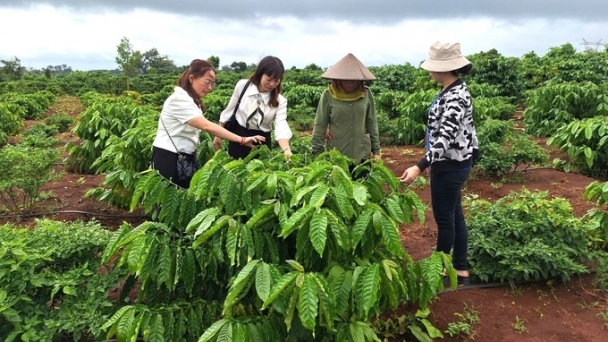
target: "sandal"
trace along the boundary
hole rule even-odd
[[[460,285],[471,285],[471,282],[470,277],[457,276],[457,284]],[[444,276],[443,279],[443,283],[445,287],[449,287],[450,285],[450,279],[448,276]]]

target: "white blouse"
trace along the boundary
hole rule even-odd
[[[279,93],[279,106],[273,108],[269,106],[270,92],[264,93],[260,93],[258,88],[254,84],[250,84],[244,94],[236,114],[236,119],[241,126],[246,127],[249,123],[249,129],[260,130],[269,133],[272,129],[272,123],[274,120],[274,134],[276,140],[285,139],[290,139],[293,134],[287,122],[287,99]],[[230,100],[227,106],[222,112],[219,119],[220,123],[225,123],[231,117],[239,97],[247,81],[246,79],[241,79],[236,85]]]
[[[177,152],[174,143],[179,151],[190,154],[194,153],[199,144],[200,130],[188,124],[187,121],[199,116],[203,115],[202,111],[186,91],[180,87],[175,87],[173,92],[165,101],[160,116],[157,127],[157,131],[153,146],[173,152]]]

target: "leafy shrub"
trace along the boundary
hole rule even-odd
[[[315,116],[315,108],[305,105],[300,104],[288,107],[287,117],[289,121],[293,123],[292,126],[295,130],[302,131],[307,131],[312,130],[314,126]]]
[[[526,103],[529,104],[523,115],[526,131],[532,135],[542,137],[553,135],[560,127],[573,121],[598,116],[603,116],[608,114],[608,99],[607,90],[605,85],[601,86],[590,82],[578,83],[560,83],[550,82],[529,93]]]
[[[286,86],[283,90],[283,95],[288,101],[288,105],[291,106],[301,105],[310,107],[316,109],[322,93],[328,86],[314,86],[303,84],[300,85]]]
[[[395,144],[400,144],[421,146],[423,144],[426,130],[428,111],[433,101],[436,97],[438,93],[433,88],[425,91],[418,91],[410,95],[397,109],[400,114],[399,118],[395,119],[396,129],[397,133],[395,139]]]
[[[574,275],[588,272],[583,264],[589,253],[587,234],[589,227],[580,219],[575,217],[570,203],[566,199],[560,198],[549,199],[547,192],[531,192],[525,189],[519,192],[513,192],[493,203],[483,200],[475,200],[468,209],[469,241],[469,262],[472,275],[483,281],[498,281],[513,284],[523,281],[557,280],[566,281]]]
[[[587,200],[595,203],[597,207],[592,209],[587,212],[586,217],[590,218],[596,225],[596,229],[595,240],[599,247],[605,249],[608,245],[608,182],[602,183],[598,181],[594,181],[586,187],[583,197]]]
[[[548,152],[533,141],[524,133],[513,128],[513,122],[488,119],[477,128],[479,144],[479,150],[481,158],[476,165],[484,174],[501,177],[511,173],[524,170],[534,164],[543,164],[548,162],[549,156]],[[518,169],[523,166],[523,169]]]
[[[30,211],[37,200],[40,189],[43,185],[53,178],[54,174],[53,168],[55,163],[59,160],[58,152],[53,149],[41,149],[18,145],[14,146],[7,145],[0,149],[0,201],[9,212],[18,214]]]
[[[23,114],[22,119],[29,120],[37,120],[41,118],[50,105],[55,100],[55,95],[48,91],[39,91],[33,94],[22,94],[13,92],[0,95],[0,102],[4,102],[11,103],[24,109],[19,112]]]
[[[16,111],[16,107],[17,106],[0,102],[0,122],[3,122],[0,126],[0,146],[4,145],[8,140],[10,136],[18,132],[23,125],[23,121],[19,112]]]
[[[485,119],[508,120],[512,119],[517,109],[515,105],[510,103],[504,98],[495,97],[491,98],[485,97],[473,97],[473,115],[475,123],[478,124],[482,123]]]
[[[559,151],[567,151],[570,161],[563,164],[565,170],[569,172],[573,167],[582,173],[591,175],[597,177],[603,177],[608,178],[608,174],[606,171],[608,168],[608,116],[597,116],[596,117],[580,120],[573,121],[566,125],[559,128],[554,136],[548,139],[547,144],[558,147]],[[606,105],[608,112],[608,102]]]
[[[397,127],[395,127],[394,120],[392,122],[383,111],[377,111],[377,122],[380,142],[381,146],[394,145],[397,138],[398,132]]]
[[[389,307],[394,308],[406,301],[414,302],[424,309],[442,286],[441,270],[445,267],[452,271],[449,256],[439,253],[415,263],[402,248],[397,225],[411,223],[416,215],[423,221],[424,208],[418,197],[397,181],[392,172],[381,163],[372,163],[370,174],[365,178],[354,182],[348,172],[348,159],[335,151],[322,153],[311,164],[302,164],[296,159],[286,164],[279,154],[255,159],[233,160],[224,152],[219,152],[196,173],[188,190],[177,188],[153,171],[139,179],[131,209],[139,204],[149,213],[160,207],[155,222],[147,222],[134,229],[126,226],[116,233],[103,255],[106,262],[116,257],[115,267],[130,272],[124,291],[128,292],[136,282],[140,283],[137,302],[117,310],[104,326],[109,331],[108,338],[123,330],[122,339],[132,339],[147,331],[178,339],[210,341],[230,331],[241,331],[239,341],[248,336],[257,341],[317,340],[372,340],[375,335],[369,322]],[[128,324],[136,329],[128,331],[117,328]]]
[[[127,98],[111,98],[92,94],[91,103],[84,112],[78,115],[76,119],[76,125],[71,131],[80,138],[81,143],[70,142],[66,144],[66,149],[70,152],[66,161],[67,167],[77,173],[92,173],[97,170],[92,166],[96,159],[100,157],[103,150],[112,136],[116,136],[120,137],[127,129],[133,127],[134,123],[138,123],[137,118],[149,115],[156,114],[155,110],[145,106],[137,105],[131,100]]]
[[[55,126],[51,126],[44,124],[37,124],[32,126],[22,133],[26,136],[33,135],[35,135],[45,137],[51,137],[58,133],[58,128]]]
[[[57,127],[58,132],[66,132],[70,126],[74,123],[74,119],[66,113],[56,113],[44,119],[44,123],[49,126],[53,126]]]
[[[118,273],[99,273],[101,252],[112,234],[94,222],[86,223],[79,222],[65,223],[48,220],[36,220],[35,229],[23,229],[9,225],[0,226],[0,306],[2,314],[0,318],[0,340],[5,341],[33,341],[50,342],[71,337],[75,340],[91,340],[95,337],[100,338],[101,327],[111,312],[112,304],[108,301],[109,289],[115,286],[122,275]]]

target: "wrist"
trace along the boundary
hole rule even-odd
[[[240,138],[240,145],[244,145],[245,144],[245,140],[246,138],[242,136]]]
[[[290,151],[290,147],[286,147],[282,149],[283,152]]]

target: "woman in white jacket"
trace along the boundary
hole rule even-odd
[[[231,130],[237,134],[245,136],[253,136],[257,135],[264,136],[266,145],[271,148],[271,138],[272,124],[274,124],[274,135],[287,161],[292,154],[289,142],[293,134],[287,122],[287,99],[281,95],[281,84],[284,73],[284,67],[282,62],[279,58],[272,56],[266,56],[259,63],[253,75],[248,79],[243,79],[237,82],[231,98],[227,106],[221,114],[219,121],[222,127],[234,114],[236,123]],[[228,153],[234,158],[244,158],[251,152],[251,146],[230,142],[228,146]],[[216,150],[221,149],[221,136],[216,136],[213,143]]]
[[[204,116],[205,106],[201,99],[207,95],[215,86],[215,71],[210,63],[206,60],[194,59],[188,69],[183,72],[173,93],[165,100],[158,123],[156,136],[153,144],[152,167],[165,177],[183,188],[188,188],[191,178],[177,180],[177,163],[178,153],[192,158],[199,144],[200,131],[202,130],[244,146],[252,147],[256,143],[265,141],[264,136],[256,135],[246,137],[235,134],[208,120]]]

